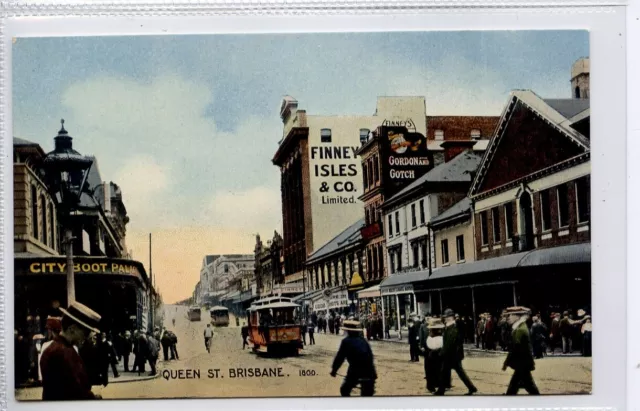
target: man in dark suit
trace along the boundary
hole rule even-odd
[[[349,362],[349,367],[344,381],[340,389],[341,396],[350,396],[351,392],[359,382],[361,389],[361,396],[373,396],[375,391],[375,382],[377,376],[374,364],[374,359],[372,351],[367,341],[362,335],[362,329],[359,322],[355,320],[345,320],[343,326],[343,330],[347,331],[347,335],[342,341],[338,352],[334,360],[330,376],[335,377],[338,371],[345,359]]]
[[[467,395],[471,395],[477,392],[477,388],[473,384],[462,367],[462,357],[463,359],[462,349],[458,335],[458,328],[456,324],[453,311],[447,308],[444,313],[445,323],[445,328],[443,336],[443,346],[440,353],[442,360],[442,371],[439,388],[435,395],[443,395],[451,378],[451,371],[455,370],[459,377],[468,389]]]
[[[507,309],[508,321],[512,328],[512,337],[508,355],[503,366],[503,371],[510,367],[515,371],[512,377],[506,393],[508,395],[517,395],[520,388],[524,388],[529,394],[536,395],[540,394],[538,389],[533,379],[531,372],[535,369],[535,365],[529,331],[526,322],[529,315],[529,310],[524,307],[511,307]]]

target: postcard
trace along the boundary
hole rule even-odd
[[[510,395],[592,394],[590,88],[589,32],[585,31],[422,31],[416,32],[38,37],[16,37],[13,42],[14,349],[16,399],[23,401],[110,399]]]

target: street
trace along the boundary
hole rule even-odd
[[[94,392],[102,395],[104,399],[199,397],[203,398],[246,397],[275,397],[338,396],[342,377],[333,378],[329,375],[332,362],[342,336],[315,334],[316,345],[306,346],[300,357],[278,358],[267,358],[256,355],[248,349],[242,351],[242,337],[233,317],[229,328],[216,328],[210,355],[205,349],[203,331],[209,320],[209,314],[204,309],[201,322],[191,322],[186,318],[187,306],[166,306],[165,323],[170,330],[172,318],[177,319],[174,331],[177,335],[180,360],[167,362],[159,361],[159,378],[143,381],[110,384],[106,387],[93,387]],[[394,396],[430,395],[425,388],[423,363],[409,363],[408,344],[372,341],[371,345],[374,353],[378,376],[375,396]],[[591,392],[591,359],[582,357],[548,357],[536,362],[534,378],[542,394],[586,394]],[[504,394],[513,370],[501,371],[504,355],[471,353],[466,356],[462,364],[481,394]],[[41,387],[17,390],[16,397],[20,400],[36,400],[41,398]],[[463,395],[467,390],[454,373],[452,390],[446,395]],[[344,375],[348,366],[346,361],[338,373]],[[266,372],[268,376],[255,377]],[[360,395],[355,389],[353,395]]]

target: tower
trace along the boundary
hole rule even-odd
[[[584,57],[579,59],[573,64],[572,69],[571,77],[572,97],[576,99],[590,99],[590,88],[589,84],[590,72],[590,61],[588,57]]]

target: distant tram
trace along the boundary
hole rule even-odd
[[[200,307],[196,306],[192,306],[191,308],[190,306],[188,313],[188,317],[190,321],[201,321],[201,311]]]
[[[226,307],[220,306],[215,306],[210,309],[211,324],[217,327],[225,327],[229,325],[229,311]]]
[[[249,341],[253,346],[253,352],[289,354],[297,356],[302,348],[301,325],[296,323],[296,319],[300,306],[292,302],[291,298],[281,297],[271,297],[255,301],[247,311],[249,334]]]

